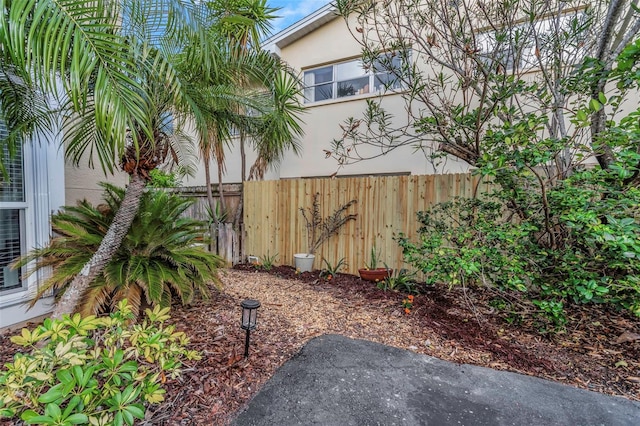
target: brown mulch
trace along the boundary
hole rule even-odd
[[[532,317],[515,315],[490,307],[497,296],[488,289],[449,289],[445,287],[422,287],[422,294],[415,296],[412,313],[405,315],[402,308],[403,293],[378,290],[374,284],[346,274],[339,274],[329,281],[320,279],[317,272],[296,275],[293,268],[282,266],[263,273],[246,264],[222,273],[223,292],[214,292],[209,300],[197,302],[187,307],[174,306],[171,321],[190,336],[192,348],[202,352],[202,360],[185,365],[182,377],[166,382],[167,393],[165,403],[151,408],[145,424],[187,425],[226,424],[250,399],[284,362],[296,353],[311,338],[328,333],[369,340],[460,363],[466,363],[527,374],[587,389],[640,401],[640,323],[637,318],[597,306],[573,306],[569,312],[570,320],[564,332],[541,334],[540,330],[547,325]],[[258,312],[258,329],[251,334],[250,358],[243,358],[245,333],[239,328],[240,302],[247,298],[258,299],[262,305]],[[8,362],[17,349],[5,335],[0,335],[0,363]]]

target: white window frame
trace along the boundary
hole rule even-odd
[[[29,205],[28,198],[28,186],[29,184],[27,174],[27,156],[29,151],[24,143],[19,148],[21,151],[21,161],[22,193],[22,201],[0,201],[0,210],[18,210],[20,255],[24,255],[26,252],[27,238],[26,240],[27,230],[27,210]],[[10,288],[0,287],[0,295],[4,295],[24,291],[27,287],[27,282],[21,278],[23,271],[17,271],[18,275],[18,285]],[[3,278],[3,282],[6,270],[2,270]],[[0,265],[4,269],[8,265]]]
[[[376,85],[376,77],[383,74],[392,74],[391,72],[384,70],[376,73],[372,66],[368,71],[362,64],[362,60],[357,58],[324,65],[303,70],[303,80],[305,84],[304,91],[304,104],[308,105],[325,102],[332,102],[349,99],[358,98],[366,95],[379,94],[387,90],[397,90],[403,87],[401,81],[397,86],[391,87],[387,87],[383,84]],[[323,69],[331,67],[332,76],[330,81],[326,81],[316,84],[307,84],[307,73]],[[368,76],[368,84],[349,94],[338,96],[338,91],[341,83],[362,79]],[[353,76],[340,80],[337,78],[339,66],[352,63],[358,63],[362,70],[362,74]],[[315,101],[315,91],[318,86],[327,86],[331,84],[331,97]],[[309,94],[314,94],[311,100]]]
[[[534,38],[529,39],[529,44],[517,50],[513,42],[509,43],[505,42],[501,43],[500,49],[497,49],[496,43],[496,31],[486,31],[479,34],[477,38],[477,44],[480,51],[480,56],[484,56],[487,66],[495,58],[500,59],[499,63],[506,71],[519,70],[532,70],[538,67],[540,59],[545,64],[545,57],[538,58],[536,54],[537,47]],[[536,21],[533,25],[537,26],[535,32],[540,36],[551,31],[553,25],[556,18],[555,16]],[[560,17],[560,28],[567,26],[574,18],[584,16],[585,10],[568,12]],[[517,25],[513,29],[514,32],[532,24],[528,23]],[[586,56],[586,50],[582,52],[572,52],[568,55],[579,55]],[[506,62],[501,58],[507,58]]]

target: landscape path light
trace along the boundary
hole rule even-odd
[[[256,329],[257,317],[257,310],[261,305],[259,301],[251,299],[247,299],[241,302],[242,311],[241,328],[246,330],[245,350],[244,355],[245,359],[249,356],[249,352],[250,334],[251,330]]]

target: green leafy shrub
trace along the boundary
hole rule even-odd
[[[118,310],[107,317],[98,318],[94,316],[82,317],[78,314],[64,316],[61,320],[46,320],[32,331],[23,328],[21,335],[12,337],[11,341],[32,351],[16,354],[13,363],[6,364],[5,369],[0,372],[0,417],[23,421],[28,424],[63,425],[81,424],[102,425],[132,425],[135,419],[143,419],[147,405],[163,402],[165,390],[161,387],[167,375],[173,378],[179,376],[182,361],[200,359],[199,353],[187,349],[188,339],[183,332],[176,332],[174,325],[166,325],[168,308],[146,309],[146,320],[129,326],[134,317],[131,308],[125,300],[118,303]]]
[[[175,297],[186,304],[197,294],[208,295],[208,283],[218,283],[217,270],[223,263],[220,258],[209,252],[202,246],[207,230],[206,223],[182,216],[193,201],[167,192],[150,190],[143,194],[140,208],[123,243],[111,261],[84,294],[79,310],[82,315],[109,313],[120,300],[128,299],[134,313],[138,313],[143,304],[169,306]],[[42,268],[53,267],[53,273],[40,287],[33,301],[52,288],[63,292],[74,277],[90,259],[104,236],[124,196],[124,190],[108,184],[103,184],[105,204],[95,207],[85,200],[73,207],[65,207],[63,212],[52,216],[52,227],[57,236],[53,238],[48,246],[31,252],[16,263],[19,268],[35,261],[35,267],[28,270],[30,274]]]
[[[640,188],[625,186],[622,182],[627,176],[626,167],[615,167],[611,170],[587,170],[574,174],[550,191],[549,198],[561,224],[565,227],[567,236],[564,245],[549,253],[545,267],[547,274],[558,278],[550,284],[541,285],[544,294],[561,298],[567,298],[576,303],[610,303],[627,309],[640,317]]]
[[[427,283],[443,282],[451,285],[487,285],[502,291],[516,290],[556,327],[562,327],[566,322],[564,308],[570,303],[607,303],[640,316],[640,189],[624,182],[633,176],[635,167],[628,164],[616,164],[608,170],[586,170],[578,171],[548,189],[542,198],[534,188],[520,184],[510,187],[504,175],[500,179],[502,184],[492,195],[496,201],[460,198],[434,206],[431,210],[417,213],[421,224],[419,242],[414,242],[402,235],[398,240],[406,261],[424,273]],[[512,179],[520,180],[520,172],[513,171]]]
[[[528,283],[531,279],[526,241],[535,228],[510,223],[501,221],[502,207],[500,203],[471,199],[456,198],[452,201],[435,205],[431,210],[417,213],[421,225],[419,242],[412,242],[403,234],[397,239],[402,248],[405,261],[424,273],[426,285],[440,282],[449,283],[450,286],[483,284],[511,290],[526,291]]]

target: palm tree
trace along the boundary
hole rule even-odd
[[[122,300],[126,298],[137,316],[144,304],[168,306],[175,297],[183,303],[189,303],[196,293],[208,296],[208,283],[218,283],[217,270],[223,263],[220,258],[205,250],[201,244],[203,235],[206,231],[206,223],[182,216],[194,201],[160,190],[149,190],[142,195],[140,207],[131,228],[117,252],[83,295],[78,311],[84,315],[109,313]],[[53,267],[53,273],[39,288],[32,304],[43,294],[52,289],[64,291],[97,249],[125,196],[124,189],[103,183],[105,204],[96,207],[84,200],[76,206],[66,208],[52,217],[52,228],[56,235],[47,247],[34,250],[14,263],[16,267],[23,267],[35,260],[35,267],[27,272],[31,274],[42,268]]]
[[[177,50],[188,43],[200,46],[190,54],[190,60],[211,66],[209,41],[204,35],[203,16],[195,5],[179,0],[134,0],[86,2],[82,0],[37,0],[32,2],[3,2],[0,15],[0,103],[4,117],[11,126],[10,137],[2,143],[13,144],[20,142],[19,136],[43,127],[54,131],[56,122],[62,117],[67,157],[77,163],[87,150],[98,159],[105,172],[112,172],[118,164],[130,175],[130,181],[121,203],[96,251],[81,269],[58,302],[52,316],[58,319],[62,314],[75,310],[86,289],[100,274],[116,253],[125,237],[138,210],[149,172],[163,162],[169,154],[176,160],[186,157],[178,142],[186,142],[180,136],[181,119],[169,126],[167,116],[177,110],[186,115],[198,113],[191,108],[171,59]],[[20,94],[47,94],[54,102],[32,103],[22,102],[19,109],[10,101]]]
[[[210,208],[215,209],[210,188],[209,160],[216,158],[221,202],[224,209],[224,195],[222,189],[222,176],[226,168],[225,151],[231,140],[230,128],[235,128],[238,133],[241,156],[241,180],[245,181],[247,176],[245,146],[248,139],[259,156],[252,168],[252,177],[262,177],[267,167],[281,160],[287,150],[298,153],[299,147],[295,138],[302,134],[300,119],[303,108],[299,101],[302,86],[295,72],[282,62],[261,49],[260,41],[271,29],[270,22],[278,9],[268,7],[265,0],[213,0],[207,4],[215,22],[210,28],[210,34],[225,45],[227,63],[231,65],[230,73],[224,75],[230,78],[233,86],[242,93],[252,99],[251,103],[234,103],[227,105],[230,109],[226,113],[213,116],[201,133],[209,134],[209,138],[201,139],[200,148],[205,164],[205,172],[208,190],[207,194]],[[241,199],[234,221],[237,225],[242,209]],[[221,73],[213,78],[221,78]]]

